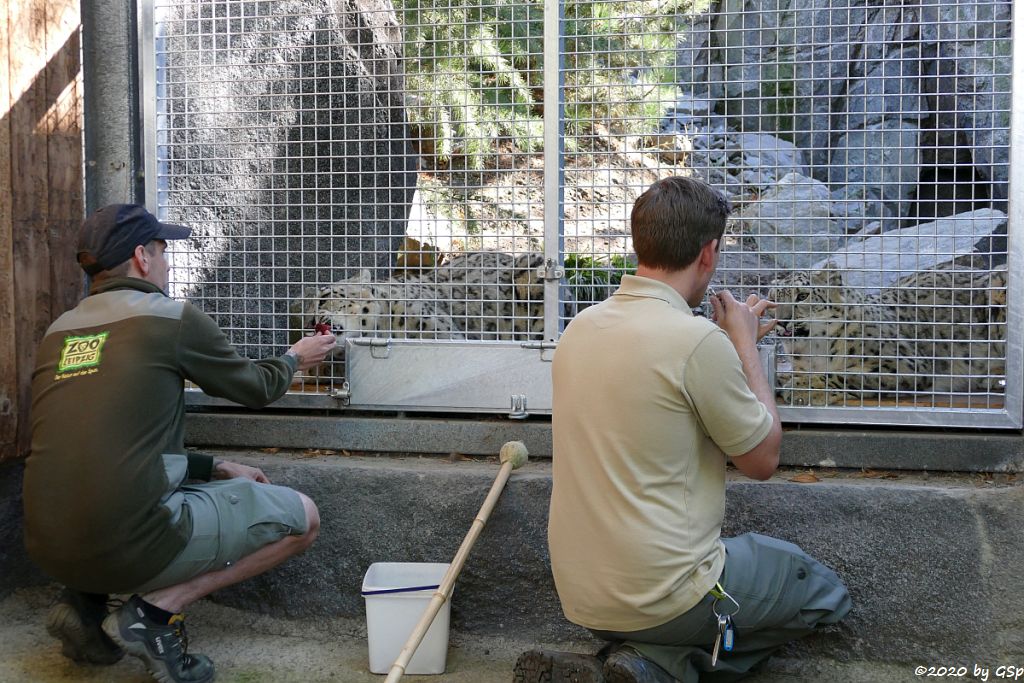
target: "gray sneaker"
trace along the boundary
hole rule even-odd
[[[101,625],[107,614],[106,603],[96,601],[68,588],[64,588],[50,609],[47,618],[46,628],[50,635],[61,641],[63,655],[77,662],[101,665],[110,665],[120,660],[124,653],[102,630]]]
[[[534,649],[521,653],[515,665],[513,675],[513,683],[604,683],[601,661],[595,656],[573,653]]]
[[[140,596],[135,595],[105,619],[102,626],[105,633],[128,653],[142,660],[147,670],[159,683],[207,683],[214,679],[215,672],[213,662],[205,655],[195,655],[187,653],[188,641],[184,623],[184,615],[174,615],[170,624],[160,624],[146,617]]]

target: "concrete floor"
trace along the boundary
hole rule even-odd
[[[209,655],[216,662],[219,683],[366,683],[383,681],[383,677],[368,672],[365,625],[362,619],[286,620],[225,607],[203,600],[189,611],[188,624],[192,650]],[[104,683],[144,683],[151,680],[138,660],[129,657],[110,667],[80,666],[61,656],[58,643],[45,632],[45,614],[56,588],[19,589],[0,603],[0,679],[4,683],[55,683],[69,681]],[[473,638],[452,633],[445,675],[436,676],[407,676],[402,679],[411,683],[509,683],[516,657],[524,650],[536,646],[585,652],[593,650],[593,643],[546,643],[520,642],[512,632],[506,637]],[[862,662],[804,661],[772,659],[767,672],[745,679],[753,683],[802,683],[812,681],[862,683],[895,683],[921,680],[910,665],[882,665]],[[946,677],[945,681],[979,679]]]

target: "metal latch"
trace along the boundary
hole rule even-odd
[[[542,272],[542,278],[545,280],[561,280],[563,277],[565,272],[563,268],[556,263],[554,259],[548,258],[546,262],[545,266]]]
[[[520,346],[525,349],[541,350],[541,360],[545,362],[551,362],[553,359],[554,351],[557,346],[557,342],[523,342]]]
[[[524,419],[528,417],[527,406],[527,398],[525,394],[511,394],[511,409],[508,417],[511,419]]]
[[[358,338],[350,340],[351,343],[358,346],[368,346],[371,350],[371,357],[377,359],[385,359],[389,357],[390,353],[391,343],[389,339],[375,337],[373,338]]]

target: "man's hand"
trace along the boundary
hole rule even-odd
[[[260,483],[271,483],[263,472],[258,468],[223,460],[217,460],[215,463],[212,478],[216,480],[230,479],[240,477],[247,478]]]
[[[326,358],[337,346],[336,337],[332,334],[316,334],[304,337],[298,341],[289,349],[288,353],[296,357],[298,362],[298,370],[307,370],[316,366],[323,362]]]
[[[749,295],[745,303],[738,302],[728,290],[722,290],[710,296],[713,312],[713,319],[727,334],[736,346],[747,344],[755,344],[774,328],[777,322],[773,319],[761,320],[768,309],[775,308],[778,304],[761,298],[754,294]]]
[[[761,320],[764,313],[777,305],[752,294],[742,303],[738,301],[728,291],[724,290],[711,297],[714,319],[729,337],[737,351],[748,385],[755,396],[766,408],[772,417],[772,427],[767,436],[747,453],[733,457],[733,461],[741,472],[754,479],[763,480],[769,478],[777,468],[782,434],[773,388],[768,383],[756,345],[776,324],[775,319]]]

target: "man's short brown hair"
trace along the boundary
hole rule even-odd
[[[683,269],[696,260],[703,246],[713,239],[721,239],[731,207],[729,201],[719,192],[704,182],[695,178],[673,176],[655,182],[637,199],[631,213],[631,230],[634,248],[640,264],[653,268],[671,271]]]

